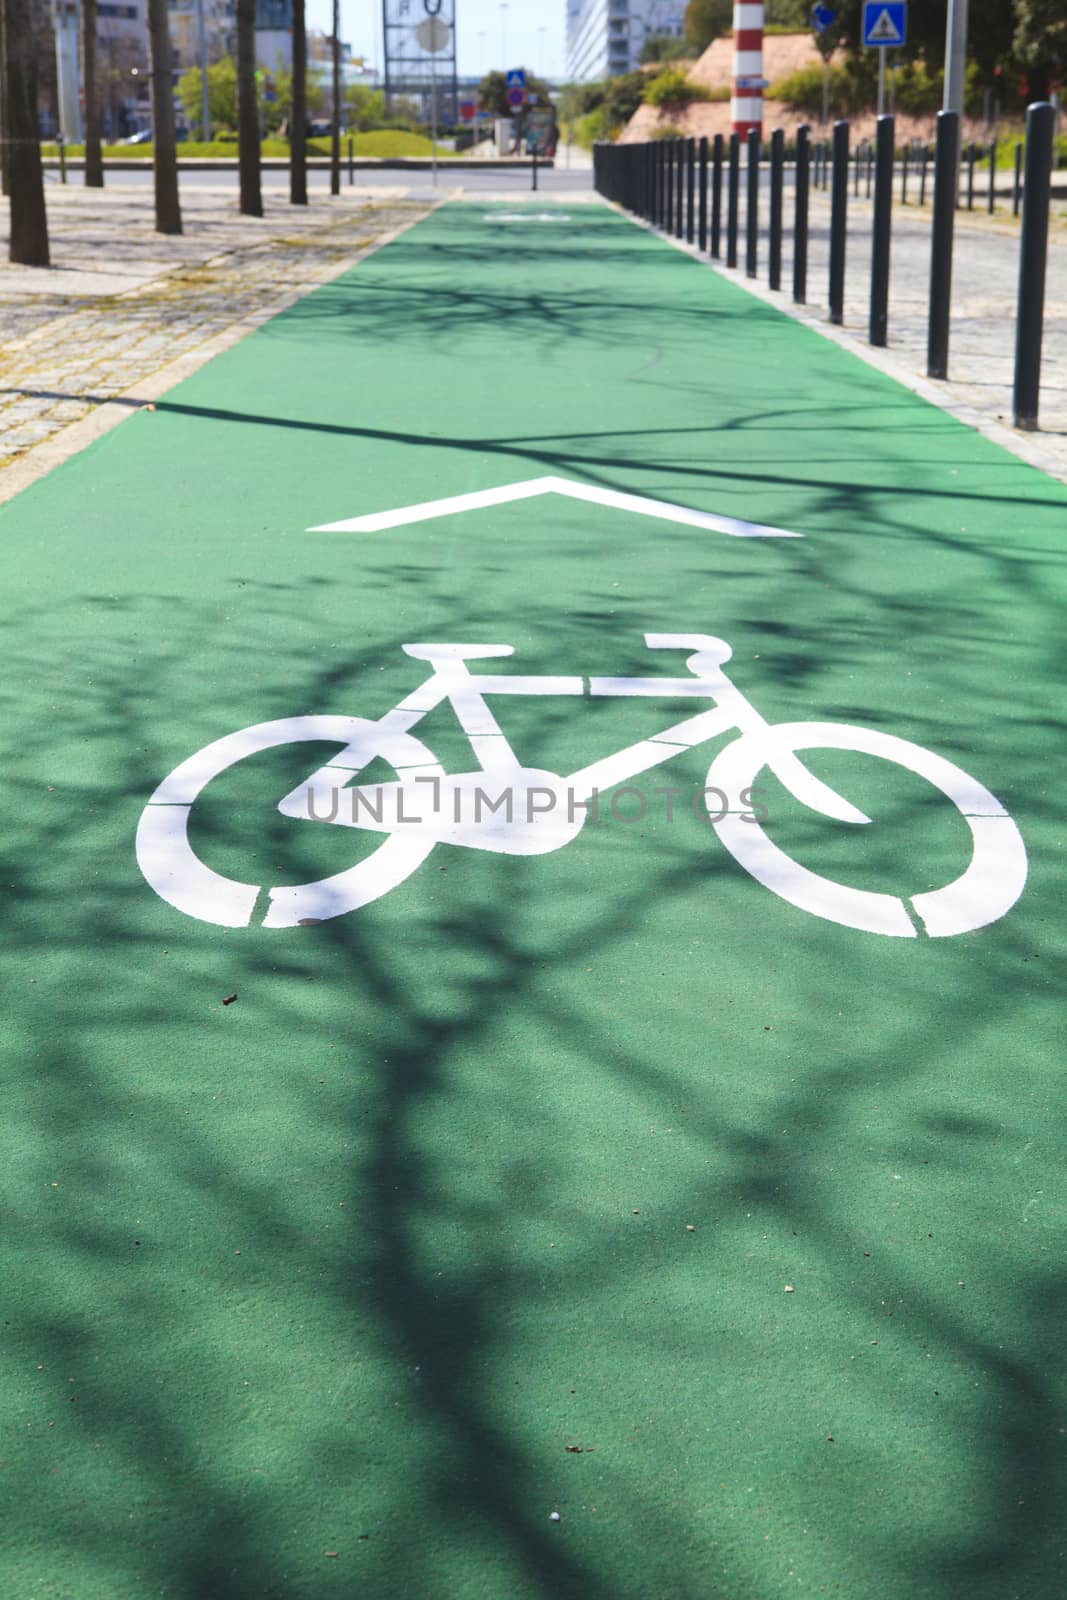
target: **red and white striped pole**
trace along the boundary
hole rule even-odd
[[[741,0],[735,0],[733,11],[734,54],[731,104],[731,129],[744,140],[749,131],[755,129],[762,139],[763,99],[763,46],[764,4]]]

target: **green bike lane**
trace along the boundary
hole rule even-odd
[[[1064,1134],[1060,1061],[1064,489],[603,207],[447,205],[345,277],[315,293],[4,507],[4,716],[2,1587],[10,1595],[75,1597],[582,1596],[587,1600],[880,1594],[1049,1596],[1062,1592]],[[744,872],[691,801],[728,736],[679,752],[620,802],[558,852],[521,857],[442,843],[381,899],[307,927],[223,926],[177,910],[145,882],[133,845],[145,804],[168,773],[219,738],[276,718],[384,716],[428,675],[401,646],[427,640],[509,644],[512,658],[470,662],[472,673],[685,678],[685,650],[649,650],[645,634],[719,635],[733,647],[727,675],[768,721],[858,724],[936,752],[988,787],[1017,823],[1030,865],[1022,897],[992,923],[952,937],[884,937],[797,908]],[[873,819],[868,828],[815,815],[764,773],[767,836],[801,866],[835,884],[906,897],[950,883],[970,858],[967,821],[916,775],[865,753],[811,750],[804,761]],[[305,884],[369,857],[381,835],[281,816],[277,802],[337,750],[329,741],[268,748],[226,769],[190,807],[189,846],[214,873],[251,885]],[[691,698],[494,697],[492,711],[527,766],[565,775],[702,709]],[[546,495],[374,530],[307,529],[547,476],[802,534],[799,539],[745,538],[615,505]],[[445,704],[412,730],[450,773],[471,769],[471,749]]]

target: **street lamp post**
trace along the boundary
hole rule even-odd
[[[205,143],[211,142],[210,115],[207,70],[207,54],[204,0],[197,0],[197,17],[198,57],[201,81],[201,108],[202,138]]]
[[[968,13],[968,0],[949,0],[946,45],[946,61],[943,109],[956,112],[962,117],[964,106],[964,89],[965,59]]]

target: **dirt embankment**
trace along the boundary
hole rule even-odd
[[[688,107],[662,108],[641,105],[622,133],[620,143],[645,142],[659,129],[676,128],[682,135],[694,137],[728,135],[731,129],[729,101],[698,102]],[[796,72],[823,65],[810,33],[793,35],[769,35],[764,38],[764,75],[772,85]],[[721,91],[730,87],[733,57],[733,39],[728,37],[715,40],[695,62],[675,64],[687,69],[690,80],[704,89]],[[776,100],[764,101],[764,137],[780,127],[790,139],[801,124],[810,124],[816,137],[821,131],[818,117],[798,111]],[[937,116],[896,115],[896,139],[899,146],[913,140],[933,143]],[[876,122],[874,111],[850,117],[851,143],[874,137]],[[985,141],[989,136],[981,120],[964,120],[962,143]],[[831,103],[830,121],[837,115]],[[844,59],[840,52],[833,61]]]

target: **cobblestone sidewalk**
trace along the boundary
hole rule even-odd
[[[264,219],[239,217],[232,193],[182,184],[184,235],[170,239],[154,232],[150,189],[49,188],[48,203],[53,266],[47,270],[0,266],[0,500],[5,500],[88,440],[73,432],[61,442],[56,435],[125,395],[131,407],[154,397],[185,373],[427,211],[427,204],[404,200],[404,189],[345,190],[341,196],[298,209],[266,194]],[[100,430],[121,415],[112,407]]]

